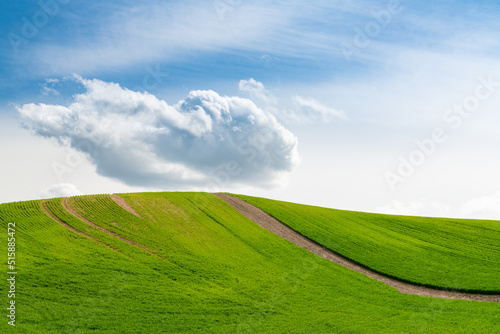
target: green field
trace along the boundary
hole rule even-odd
[[[246,196],[237,196],[256,206],[303,235],[340,254],[373,270],[388,276],[419,285],[462,291],[500,294],[500,221],[492,221],[415,217],[388,215],[337,210]]]
[[[0,333],[295,333],[500,333],[500,304],[469,301],[439,299],[404,295],[379,282],[316,256],[257,226],[215,195],[199,193],[144,193],[121,195],[143,218],[138,218],[119,207],[107,196],[85,196],[73,198],[70,203],[82,216],[110,232],[94,228],[67,213],[58,199],[46,201],[46,206],[52,214],[74,228],[92,237],[82,236],[62,226],[44,214],[39,201],[0,204],[0,219],[3,231],[2,244],[7,254],[7,223],[16,222],[16,329],[10,327],[4,314]],[[345,247],[354,254],[363,254],[363,242],[372,241],[365,247],[373,253],[380,253],[375,264],[380,265],[386,249],[398,249],[391,261],[398,264],[398,258],[417,246],[404,247],[405,241],[429,236],[428,244],[436,246],[428,251],[450,262],[467,263],[468,259],[479,258],[484,282],[471,271],[464,277],[452,277],[468,287],[499,290],[491,278],[498,270],[498,249],[489,245],[484,255],[464,236],[481,235],[474,226],[475,222],[463,221],[464,243],[460,254],[474,253],[455,259],[454,244],[459,239],[460,227],[449,237],[450,245],[438,245],[440,231],[450,231],[446,222],[436,223],[434,231],[422,231],[420,226],[397,240],[400,247],[386,245],[386,239],[377,241],[378,234],[369,237],[362,228],[357,234],[352,222],[348,243],[337,239],[336,229],[323,227],[330,218],[329,210],[308,207],[292,215],[289,224],[303,229],[302,233],[319,233],[321,227],[327,235],[317,235],[317,241]],[[410,218],[394,217],[393,229],[379,224],[380,235],[385,235],[410,222]],[[478,223],[494,244],[499,245],[494,221]],[[260,205],[274,207],[281,213],[303,207],[255,199]],[[8,284],[0,284],[1,302],[6,315]],[[5,254],[3,276],[7,277],[7,258]],[[309,219],[316,209],[319,221]],[[459,266],[452,263],[442,263],[452,269]],[[359,218],[360,213],[353,213],[352,220]],[[425,227],[434,228],[430,219]],[[488,241],[479,240],[484,247]],[[426,271],[413,268],[416,273]]]

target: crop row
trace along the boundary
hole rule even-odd
[[[93,237],[96,241],[78,234],[62,226],[43,213],[39,202],[0,205],[0,219],[4,221],[12,219],[22,226],[34,225],[23,230],[19,239],[19,272],[20,292],[16,300],[21,316],[16,331],[20,333],[92,332],[97,333],[221,333],[252,332],[285,333],[380,333],[384,332],[399,333],[493,333],[499,331],[498,319],[499,304],[436,299],[405,295],[380,283],[314,255],[259,227],[216,196],[209,194],[175,193],[123,194],[128,203],[139,209],[143,219],[129,217],[105,196],[99,199],[81,198],[76,206],[84,216],[103,227],[117,221],[117,228],[128,228],[127,221],[150,226],[149,232],[136,236],[148,245],[159,243],[166,254],[163,258],[151,255],[79,220],[64,209],[60,199],[47,200],[44,205],[52,214],[65,223]],[[0,302],[7,304],[7,294],[1,293]]]
[[[336,252],[371,269],[386,275],[416,284],[433,287],[475,292],[496,293],[500,292],[500,282],[498,278],[500,271],[500,233],[492,222],[397,216],[344,211],[296,204],[246,196],[239,196],[244,200],[260,208],[303,235]]]

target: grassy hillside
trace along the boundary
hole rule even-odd
[[[246,196],[237,196],[258,207],[305,236],[334,251],[371,269],[392,277],[420,285],[457,290],[499,294],[500,287],[500,222],[458,219],[429,218],[387,215],[337,210]]]
[[[120,208],[107,196],[88,196],[73,198],[70,202],[79,213],[105,230],[94,228],[67,213],[58,199],[46,201],[45,207],[61,221],[89,236],[80,235],[54,221],[43,212],[39,201],[4,204],[0,205],[0,221],[4,232],[9,222],[16,222],[17,289],[16,298],[16,327],[14,331],[3,321],[0,332],[34,333],[280,333],[460,333],[500,331],[499,304],[437,299],[403,295],[388,286],[318,257],[262,229],[214,195],[194,193],[146,193],[122,195],[143,218],[137,217]],[[7,305],[6,284],[0,284],[1,305]],[[1,246],[7,249],[7,240],[4,236]]]

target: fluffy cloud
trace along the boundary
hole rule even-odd
[[[451,210],[449,206],[444,204],[432,202],[428,200],[423,199],[421,200],[415,200],[404,202],[395,200],[390,202],[388,205],[377,208],[377,212],[388,214],[401,215],[418,216],[441,217],[451,217]]]
[[[264,102],[268,104],[276,104],[275,99],[267,90],[262,83],[252,78],[246,80],[240,80],[239,85],[239,89],[240,91],[248,94],[251,98],[259,100]]]
[[[52,186],[46,190],[40,193],[38,197],[41,198],[48,198],[67,197],[81,195],[83,194],[72,184],[66,183],[60,183],[62,184],[57,184]]]
[[[497,193],[491,196],[487,196],[471,200],[464,204],[462,208],[463,215],[470,218],[487,219],[495,219],[500,220],[500,193]]]
[[[87,80],[76,76],[75,79],[83,85],[86,91],[75,96],[70,105],[27,104],[17,107],[25,126],[40,136],[57,139],[61,143],[85,153],[101,175],[118,179],[130,185],[162,187],[185,185],[202,186],[216,179],[220,183],[269,185],[281,175],[289,171],[298,163],[297,138],[269,113],[259,108],[250,100],[245,98],[222,96],[211,90],[190,92],[186,98],[174,105],[170,105],[151,94],[131,91],[117,84],[95,80]]]

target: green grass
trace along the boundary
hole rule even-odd
[[[425,286],[464,291],[500,294],[500,222],[458,219],[431,218],[387,215],[337,210],[246,196],[237,196],[258,207],[308,238],[346,257],[380,273],[405,281]]]
[[[195,193],[145,193],[122,195],[144,219],[137,218],[119,207],[106,196],[74,198],[75,207],[89,220],[146,248],[149,252],[111,236],[80,221],[64,211],[58,198],[47,202],[47,206],[54,215],[71,226],[97,239],[99,243],[71,231],[47,217],[41,209],[39,201],[0,204],[0,220],[3,230],[2,247],[7,248],[6,226],[8,222],[16,222],[17,264],[17,327],[13,330],[5,322],[0,325],[0,333],[329,333],[500,333],[499,304],[437,299],[403,295],[388,286],[318,257],[259,227],[214,195]],[[0,284],[0,303],[7,305],[6,284]]]

